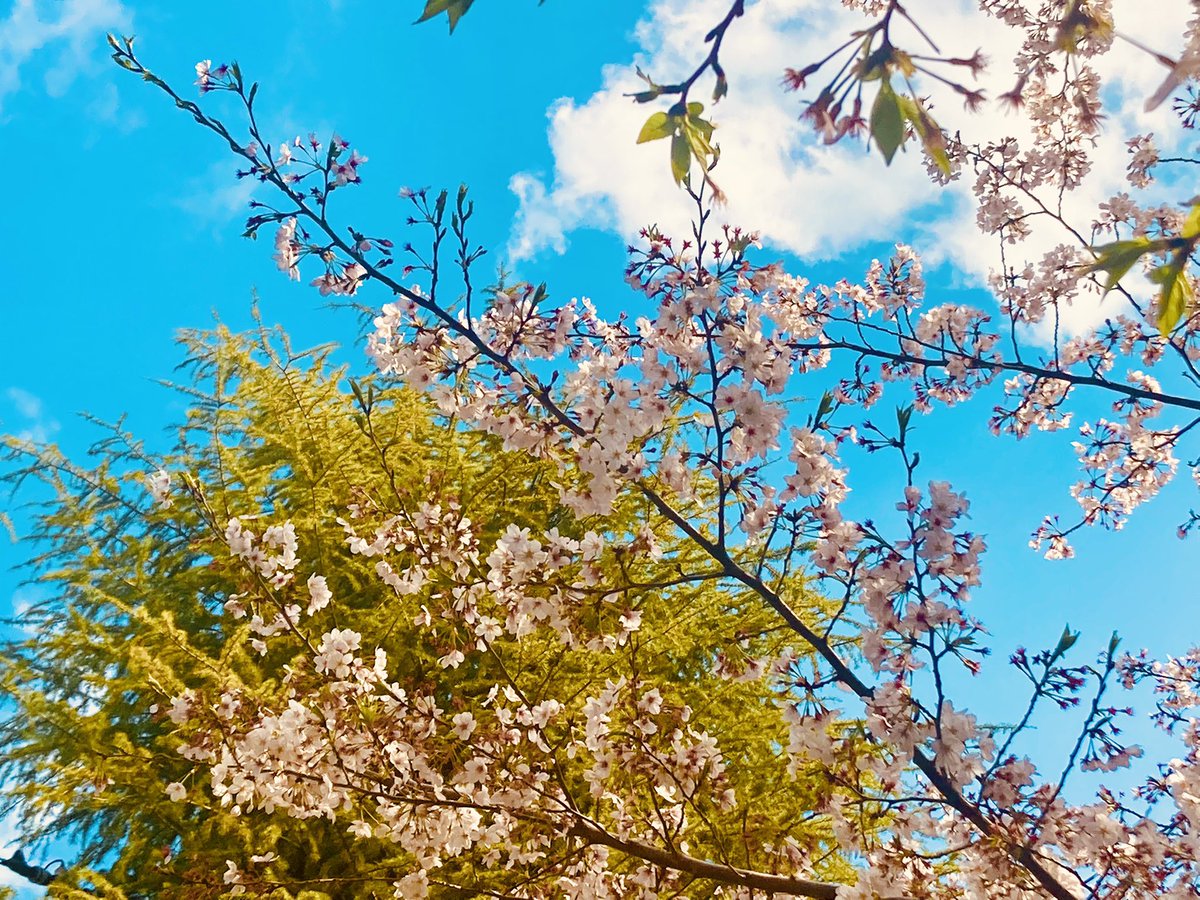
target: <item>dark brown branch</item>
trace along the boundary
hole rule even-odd
[[[59,873],[52,871],[47,867],[39,866],[29,863],[25,858],[22,850],[18,849],[8,859],[0,858],[0,864],[32,883],[36,885],[43,886],[51,884]]]
[[[606,846],[655,865],[721,883],[742,886],[771,893],[780,893],[823,900],[835,900],[840,885],[787,876],[756,872],[699,859],[676,851],[670,851],[639,842],[621,839],[588,822],[578,820],[569,833],[590,843]]]

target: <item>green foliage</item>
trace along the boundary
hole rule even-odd
[[[251,654],[241,630],[224,623],[220,604],[234,589],[214,524],[238,513],[294,510],[314,561],[338,570],[348,595],[368,610],[382,596],[365,569],[343,559],[333,511],[345,505],[352,487],[367,479],[397,484],[421,482],[421,460],[472,452],[471,441],[453,449],[453,434],[435,427],[418,399],[396,392],[385,409],[377,408],[370,437],[354,423],[355,409],[324,367],[328,347],[304,355],[253,345],[224,333],[184,337],[197,384],[179,388],[191,404],[170,468],[190,473],[196,504],[177,503],[167,518],[150,510],[141,477],[157,467],[137,442],[117,428],[93,448],[101,463],[90,469],[74,465],[51,448],[17,448],[11,481],[38,478],[55,492],[37,515],[34,586],[46,597],[15,623],[30,636],[4,647],[0,687],[17,708],[0,729],[6,806],[20,813],[29,840],[71,836],[82,844],[80,884],[110,884],[115,892],[149,892],[155,896],[212,896],[226,859],[251,846],[273,848],[298,882],[372,869],[372,852],[352,843],[337,825],[311,822],[301,829],[281,819],[251,822],[208,808],[198,783],[193,806],[169,802],[165,784],[186,778],[192,766],[181,758],[162,709],[166,697],[203,685],[253,684],[268,695],[276,693],[286,659]],[[502,491],[513,473],[501,469],[494,481]],[[56,884],[52,892],[70,896],[68,884]]]
[[[1113,242],[1093,248],[1096,258],[1085,271],[1106,273],[1104,292],[1111,291],[1139,260],[1146,256],[1164,258],[1166,262],[1153,268],[1149,274],[1150,281],[1159,286],[1156,321],[1160,332],[1165,338],[1194,306],[1194,294],[1187,268],[1192,256],[1200,242],[1200,203],[1193,204],[1178,236],[1158,238],[1143,236]]]
[[[1193,294],[1189,278],[1186,273],[1187,255],[1176,253],[1168,264],[1155,268],[1150,274],[1151,280],[1160,286],[1159,301],[1156,320],[1160,333],[1166,336],[1183,317],[1185,313],[1193,303]]]
[[[1091,271],[1103,271],[1108,275],[1104,287],[1106,293],[1114,288],[1140,258],[1153,249],[1153,242],[1148,237],[1142,236],[1136,238],[1114,242],[1096,248],[1098,256],[1097,261],[1091,267]]]
[[[710,823],[691,837],[692,853],[749,868],[771,864],[769,849],[796,840],[819,861],[816,874],[837,879],[848,872],[825,830],[805,824],[811,809],[834,788],[801,769],[793,778],[782,755],[788,741],[772,690],[761,680],[739,681],[714,675],[714,660],[761,658],[781,651],[784,637],[770,612],[747,596],[703,580],[662,587],[672,574],[701,564],[663,533],[665,574],[643,563],[624,571],[626,601],[643,613],[643,625],[623,655],[566,648],[549,638],[515,641],[480,661],[447,672],[436,661],[447,650],[413,628],[420,597],[400,599],[376,577],[371,560],[348,553],[338,517],[352,504],[401,515],[431,495],[458,502],[492,541],[509,523],[579,536],[588,527],[618,538],[642,528],[648,512],[631,501],[606,521],[577,522],[558,502],[551,471],[526,455],[502,453],[495,440],[438,423],[420,398],[397,387],[351,381],[328,365],[328,347],[295,354],[281,334],[263,331],[252,340],[222,331],[184,334],[191,382],[175,387],[189,406],[173,455],[156,460],[118,426],[96,445],[94,467],[77,466],[53,448],[13,444],[11,483],[35,480],[54,494],[33,508],[31,583],[44,598],[15,621],[23,633],[0,651],[0,690],[8,699],[8,718],[1,724],[3,807],[19,815],[30,842],[70,838],[81,848],[78,862],[50,888],[53,897],[196,898],[220,895],[226,860],[275,853],[263,876],[263,895],[309,900],[384,896],[410,863],[394,845],[348,836],[344,821],[294,820],[259,812],[243,818],[208,795],[203,769],[179,755],[181,740],[165,713],[168,699],[188,689],[211,709],[224,690],[240,689],[267,706],[285,697],[283,679],[304,647],[274,640],[264,656],[251,650],[247,625],[223,613],[225,600],[248,589],[245,569],[230,556],[220,533],[231,516],[292,521],[299,537],[303,570],[326,574],[336,600],[315,622],[325,628],[349,626],[362,633],[364,647],[381,646],[406,683],[433,685],[449,710],[471,703],[503,674],[528,695],[585,696],[617,673],[656,678],[669,685],[667,701],[688,704],[722,748],[739,800],[731,811],[712,810]],[[145,490],[144,477],[161,466],[185,481],[161,510]],[[452,875],[481,889],[503,891],[506,875],[462,861]],[[790,598],[817,621],[822,609],[793,578]],[[629,791],[653,801],[653,789],[629,772]],[[164,790],[173,781],[186,785],[187,802],[172,802]]]
[[[872,108],[870,120],[871,133],[887,163],[891,163],[896,151],[904,141],[905,133],[905,117],[899,98],[891,86],[890,81],[884,80],[881,85]]]
[[[447,16],[450,32],[453,33],[459,21],[472,7],[474,0],[426,0],[423,12],[417,21],[418,23],[427,21],[443,14]],[[545,0],[539,0],[540,6]]]
[[[701,103],[694,101],[686,103],[676,103],[666,112],[654,112],[645,122],[637,138],[639,144],[671,137],[671,152],[670,159],[672,175],[678,185],[688,184],[692,159],[697,160],[703,171],[708,171],[719,157],[719,147],[712,142],[714,127],[702,114],[705,106]]]
[[[449,22],[449,28],[452,33],[463,15],[469,10],[475,0],[427,0],[424,10],[418,22],[426,21],[444,13],[447,17]]]

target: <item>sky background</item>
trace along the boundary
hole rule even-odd
[[[56,442],[78,460],[98,434],[79,413],[116,421],[164,451],[186,406],[161,384],[182,360],[176,330],[223,322],[235,329],[248,328],[253,294],[266,322],[284,325],[298,347],[337,340],[344,360],[365,371],[353,313],[329,309],[313,289],[283,279],[271,261],[269,233],[256,244],[239,238],[253,184],[234,180],[235,160],[160,94],[108,61],[105,31],[135,34],[143,62],[191,97],[196,60],[239,61],[248,78],[260,81],[259,109],[267,135],[338,132],[369,157],[361,187],[335,195],[347,222],[406,241],[401,186],[470,187],[476,203],[475,238],[521,279],[547,282],[553,298],[589,296],[609,315],[636,301],[623,283],[624,247],[643,223],[680,228],[688,208],[670,181],[664,145],[635,146],[634,138],[647,113],[621,94],[637,89],[634,61],[664,82],[684,76],[698,60],[701,35],[724,14],[724,0],[580,1],[480,0],[451,38],[443,20],[413,27],[420,0],[389,4],[352,0],[296,0],[284,6],[211,1],[0,0],[0,140],[9,163],[0,229],[0,431]],[[857,20],[832,0],[760,0],[726,39],[732,93],[715,112],[724,155],[717,177],[731,198],[723,216],[764,233],[763,262],[778,258],[815,281],[857,277],[896,240],[912,243],[926,255],[933,298],[986,305],[980,285],[996,249],[976,231],[963,186],[940,192],[927,182],[916,154],[901,155],[890,169],[860,142],[824,148],[797,118],[801,104],[779,88],[782,68],[809,62],[830,34],[844,34]],[[966,696],[983,704],[983,720],[1011,721],[1025,697],[1003,663],[1015,645],[1051,646],[1066,622],[1085,632],[1078,648],[1100,649],[1112,630],[1158,654],[1184,651],[1196,638],[1200,618],[1188,561],[1195,548],[1173,536],[1194,500],[1190,479],[1182,478],[1117,534],[1092,531],[1079,537],[1074,561],[1047,563],[1027,547],[1028,536],[1047,512],[1074,513],[1067,487],[1077,476],[1069,435],[1039,435],[1022,442],[990,437],[986,399],[918,421],[917,439],[926,480],[949,480],[972,499],[973,525],[990,543],[974,610],[995,633],[996,654]],[[1166,111],[1146,115],[1140,106],[1164,75],[1148,58],[1123,47],[1109,63],[1111,121],[1118,133],[1167,127]],[[992,96],[1010,87],[1008,36],[981,27],[966,2],[936,3],[935,37],[957,55],[968,56],[986,35]],[[1166,52],[1177,51],[1186,0],[1115,1],[1118,28]],[[851,454],[851,514],[866,517],[893,508],[900,491],[900,469]],[[1095,175],[1076,203],[1084,211],[1122,187],[1125,147],[1111,141],[1097,148]],[[4,539],[0,547],[0,614],[35,599],[12,570],[30,551]],[[988,137],[1016,126],[991,107],[972,119],[947,104],[942,123]],[[1066,727],[1049,721],[1037,734],[1047,755],[1071,738]],[[206,97],[208,110],[236,115],[228,96]],[[1106,313],[1078,310],[1075,326]],[[368,290],[359,298],[380,305],[388,298]],[[1167,185],[1185,199],[1195,187]]]

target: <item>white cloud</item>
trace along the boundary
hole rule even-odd
[[[865,20],[830,0],[758,0],[729,30],[721,56],[730,77],[731,92],[713,111],[723,156],[715,174],[730,200],[717,217],[761,232],[766,243],[811,261],[835,257],[872,241],[902,239],[915,244],[933,262],[946,261],[956,268],[961,283],[980,284],[997,261],[997,242],[976,229],[968,178],[944,191],[928,183],[919,152],[900,153],[889,169],[875,150],[851,139],[826,147],[800,117],[801,99],[780,87],[782,71],[820,58]],[[515,262],[547,249],[564,250],[571,231],[582,227],[605,228],[629,239],[643,226],[655,222],[669,232],[687,232],[692,202],[672,184],[664,142],[636,145],[633,140],[646,116],[662,104],[637,105],[624,95],[643,87],[634,74],[634,63],[663,83],[692,71],[705,48],[703,36],[728,8],[728,0],[656,0],[634,35],[642,49],[633,59],[604,69],[602,88],[584,102],[563,98],[549,109],[549,137],[555,168],[548,178],[521,171],[509,183],[520,202],[508,251]],[[1115,104],[1107,110],[1106,137],[1095,149],[1093,175],[1066,204],[1066,213],[1089,223],[1098,204],[1125,187],[1126,150],[1122,138],[1134,131],[1165,131],[1173,118],[1168,108],[1146,113],[1141,107],[1166,74],[1148,55],[1120,41],[1098,66]],[[967,56],[982,44],[992,62],[980,83],[990,98],[1006,92],[1016,81],[1010,62],[1019,45],[1019,34],[982,15],[973,0],[947,0],[913,9],[923,26],[948,54]],[[1177,52],[1189,10],[1188,0],[1113,0],[1118,30],[1162,52]],[[971,115],[951,91],[931,89],[936,114],[943,125],[982,142],[1012,133],[1022,122],[993,103]],[[1020,251],[1034,259],[1066,237],[1046,228]],[[1098,316],[1095,308],[1077,312],[1077,327]],[[694,96],[704,101],[710,83]],[[813,78],[818,90],[824,71]]]
[[[36,605],[48,599],[49,595],[47,590],[43,586],[35,584],[23,584],[13,590],[10,596],[8,608],[3,615],[19,619],[27,613]],[[9,624],[8,631],[30,637],[35,636],[35,632],[30,626]],[[0,850],[3,850],[3,828],[0,826]]]
[[[110,82],[103,85],[87,108],[89,115],[108,129],[115,129],[126,134],[136,130],[145,124],[145,116],[139,111],[121,107],[119,91],[114,83]]]
[[[795,96],[784,93],[779,82],[784,68],[817,56],[825,36],[847,31],[862,19],[825,0],[760,0],[731,29],[721,56],[732,80],[731,94],[714,109],[723,159],[715,174],[730,201],[720,214],[723,219],[760,230],[774,244],[807,256],[829,257],[864,240],[886,235],[901,213],[936,197],[918,174],[916,158],[901,158],[893,170],[884,171],[862,146],[822,147],[797,120],[801,108]],[[642,88],[629,63],[605,69],[603,88],[582,104],[563,98],[550,111],[550,140],[556,163],[550,186],[523,172],[511,181],[522,202],[509,253],[518,260],[548,246],[562,249],[569,231],[582,225],[612,228],[627,237],[651,222],[676,233],[686,231],[694,206],[675,186],[668,170],[666,143],[633,144],[640,125],[660,104],[637,105],[624,95]],[[723,0],[659,0],[637,30],[637,40],[644,49],[634,61],[660,82],[690,71],[704,48],[703,36],[729,5]],[[846,187],[870,171],[881,190],[846,191]]]
[[[20,388],[11,387],[5,392],[19,414],[28,419],[35,419],[40,418],[42,411],[42,402],[38,397]]]
[[[243,220],[249,215],[249,202],[259,183],[254,177],[235,178],[236,163],[224,161],[214,163],[201,175],[188,179],[181,193],[171,198],[172,202],[199,223],[211,226],[214,236],[219,240],[229,222],[234,219]]]
[[[53,96],[63,95],[80,73],[99,66],[97,50],[104,47],[103,38],[106,31],[128,29],[132,14],[117,0],[60,0],[56,3],[37,0],[16,0],[7,18],[0,21],[0,101],[21,87],[21,71],[36,58],[44,59],[49,55],[53,60],[44,71],[45,88]]]
[[[41,399],[35,395],[21,388],[13,386],[6,389],[5,395],[15,414],[16,421],[12,422],[11,433],[20,440],[41,443],[49,441],[60,429],[60,423],[46,414]],[[5,416],[10,422],[15,417]]]

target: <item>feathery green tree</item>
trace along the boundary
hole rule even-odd
[[[555,470],[526,454],[501,451],[496,440],[436,418],[426,400],[397,386],[355,382],[329,363],[329,347],[294,353],[283,334],[265,329],[247,337],[220,330],[184,334],[190,380],[174,387],[190,406],[174,452],[162,459],[116,426],[96,447],[97,465],[80,467],[51,447],[12,444],[12,483],[35,479],[53,493],[31,509],[31,581],[44,598],[17,617],[18,635],[0,649],[0,688],[8,702],[0,733],[3,806],[20,817],[30,847],[70,838],[80,846],[79,859],[50,882],[51,896],[210,897],[225,893],[227,859],[249,874],[238,887],[278,898],[384,897],[411,865],[400,847],[347,835],[347,821],[240,814],[236,804],[215,800],[176,733],[170,702],[183,694],[218,719],[228,706],[286,704],[294,666],[303,664],[305,633],[259,641],[270,626],[248,614],[275,588],[231,554],[224,533],[231,518],[256,530],[288,519],[299,546],[295,587],[311,572],[321,572],[335,601],[305,622],[314,631],[353,627],[365,648],[384,648],[392,671],[410,691],[428,689],[449,712],[478,707],[488,686],[502,679],[523,696],[586,696],[603,690],[609,679],[651,677],[664,685],[663,707],[700,721],[721,748],[725,774],[677,835],[694,858],[767,872],[790,854],[811,860],[811,870],[832,880],[847,875],[826,827],[804,827],[804,821],[832,787],[807,776],[803,761],[780,766],[790,741],[776,704],[788,701],[750,669],[786,651],[785,635],[762,606],[710,586],[701,561],[679,546],[622,557],[621,547],[671,538],[648,533],[628,503],[606,520],[579,521],[559,502]],[[482,545],[494,544],[510,525],[582,539],[588,531],[604,535],[609,547],[594,596],[595,616],[640,616],[622,644],[582,646],[551,640],[494,641],[488,654],[455,665],[456,625],[418,629],[429,585],[402,596],[387,585],[369,556],[347,551],[347,528],[418,516],[430,501],[469,517]],[[467,857],[443,868],[434,896],[548,894],[572,862],[567,851],[520,867]],[[582,766],[554,746],[565,784],[589,804]],[[657,803],[653,778],[630,771],[629,794],[651,814]],[[686,891],[704,897],[714,883],[698,870]]]

